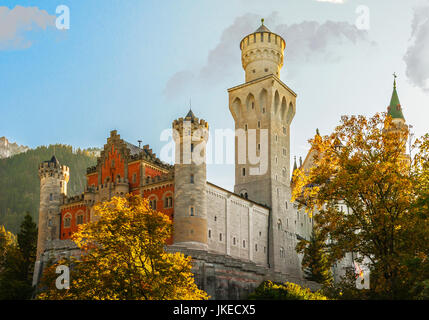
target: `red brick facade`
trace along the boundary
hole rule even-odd
[[[112,131],[111,135],[101,155],[98,159],[97,166],[92,168],[88,168],[87,177],[87,187],[93,190],[92,193],[87,190],[83,195],[67,199],[61,207],[61,218],[60,239],[70,239],[71,235],[78,230],[79,224],[89,222],[91,218],[90,214],[92,206],[99,201],[101,201],[99,195],[107,183],[111,183],[124,182],[125,175],[128,180],[128,192],[135,195],[139,194],[150,200],[156,200],[156,209],[168,215],[171,220],[173,220],[174,214],[174,179],[172,175],[173,167],[162,163],[155,156],[148,148],[141,149],[126,143],[116,135],[116,131]],[[92,201],[85,197],[88,192],[94,197]],[[167,241],[167,245],[172,243],[172,237]],[[98,178],[101,171],[101,179]]]

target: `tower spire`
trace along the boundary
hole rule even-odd
[[[393,91],[390,103],[388,107],[388,115],[389,115],[394,119],[404,119],[405,121],[398,95],[397,90],[396,78],[398,77],[396,73],[393,74],[394,78]]]

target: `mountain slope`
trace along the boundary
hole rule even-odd
[[[48,147],[42,146],[5,159],[0,159],[0,225],[4,225],[9,230],[15,233],[19,231],[19,226],[27,210],[36,222],[38,222],[38,212],[40,197],[40,184],[38,176],[38,165],[42,162],[49,159],[55,154],[60,163],[69,166],[70,170],[70,180],[68,186],[68,195],[74,195],[83,192],[86,182],[86,168],[95,165],[96,159],[93,152],[79,149],[75,150],[70,146],[64,145],[51,145]]]

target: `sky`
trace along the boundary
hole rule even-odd
[[[170,128],[173,120],[185,116],[191,106],[195,115],[208,121],[211,129],[234,129],[234,123],[228,107],[228,89],[244,82],[239,45],[240,40],[257,29],[262,17],[269,29],[286,40],[285,60],[280,79],[298,94],[296,114],[291,126],[291,165],[295,156],[305,158],[309,148],[308,139],[313,137],[317,127],[321,134],[330,134],[339,123],[341,116],[361,114],[367,116],[386,111],[392,93],[393,75],[396,71],[398,93],[407,123],[412,124],[416,138],[429,131],[429,14],[429,0],[264,0],[197,0],[166,0],[162,1],[128,0],[121,1],[105,0],[70,1],[63,0],[27,1],[1,0],[0,5],[0,136],[6,136],[10,141],[31,147],[60,143],[82,148],[103,146],[111,130],[116,129],[123,139],[136,144],[140,139],[158,154],[166,143],[161,138],[161,132]],[[234,166],[230,164],[208,164],[207,180],[231,190],[234,184]],[[69,14],[69,27],[60,29],[67,21],[62,19],[64,11],[57,12],[58,6],[67,6]]]

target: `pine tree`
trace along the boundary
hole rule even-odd
[[[27,276],[26,278],[30,284],[31,283],[36,257],[38,230],[36,225],[33,221],[31,215],[27,212],[21,225],[20,232],[17,236],[18,243],[19,249],[22,255],[23,259],[23,270],[27,270]]]
[[[327,286],[331,284],[333,280],[331,269],[331,264],[329,260],[329,257],[326,251],[326,239],[315,229],[312,234],[309,241],[305,240],[300,241],[297,246],[297,252],[305,254],[302,261],[302,268],[304,272],[304,276],[307,280],[316,282]]]
[[[32,284],[32,274],[36,256],[37,234],[37,228],[30,215],[27,213],[21,225],[20,232],[17,237],[18,241],[8,246],[4,256],[3,268],[0,272],[0,299],[14,300],[19,299],[19,300],[32,298],[31,297],[33,291]]]

